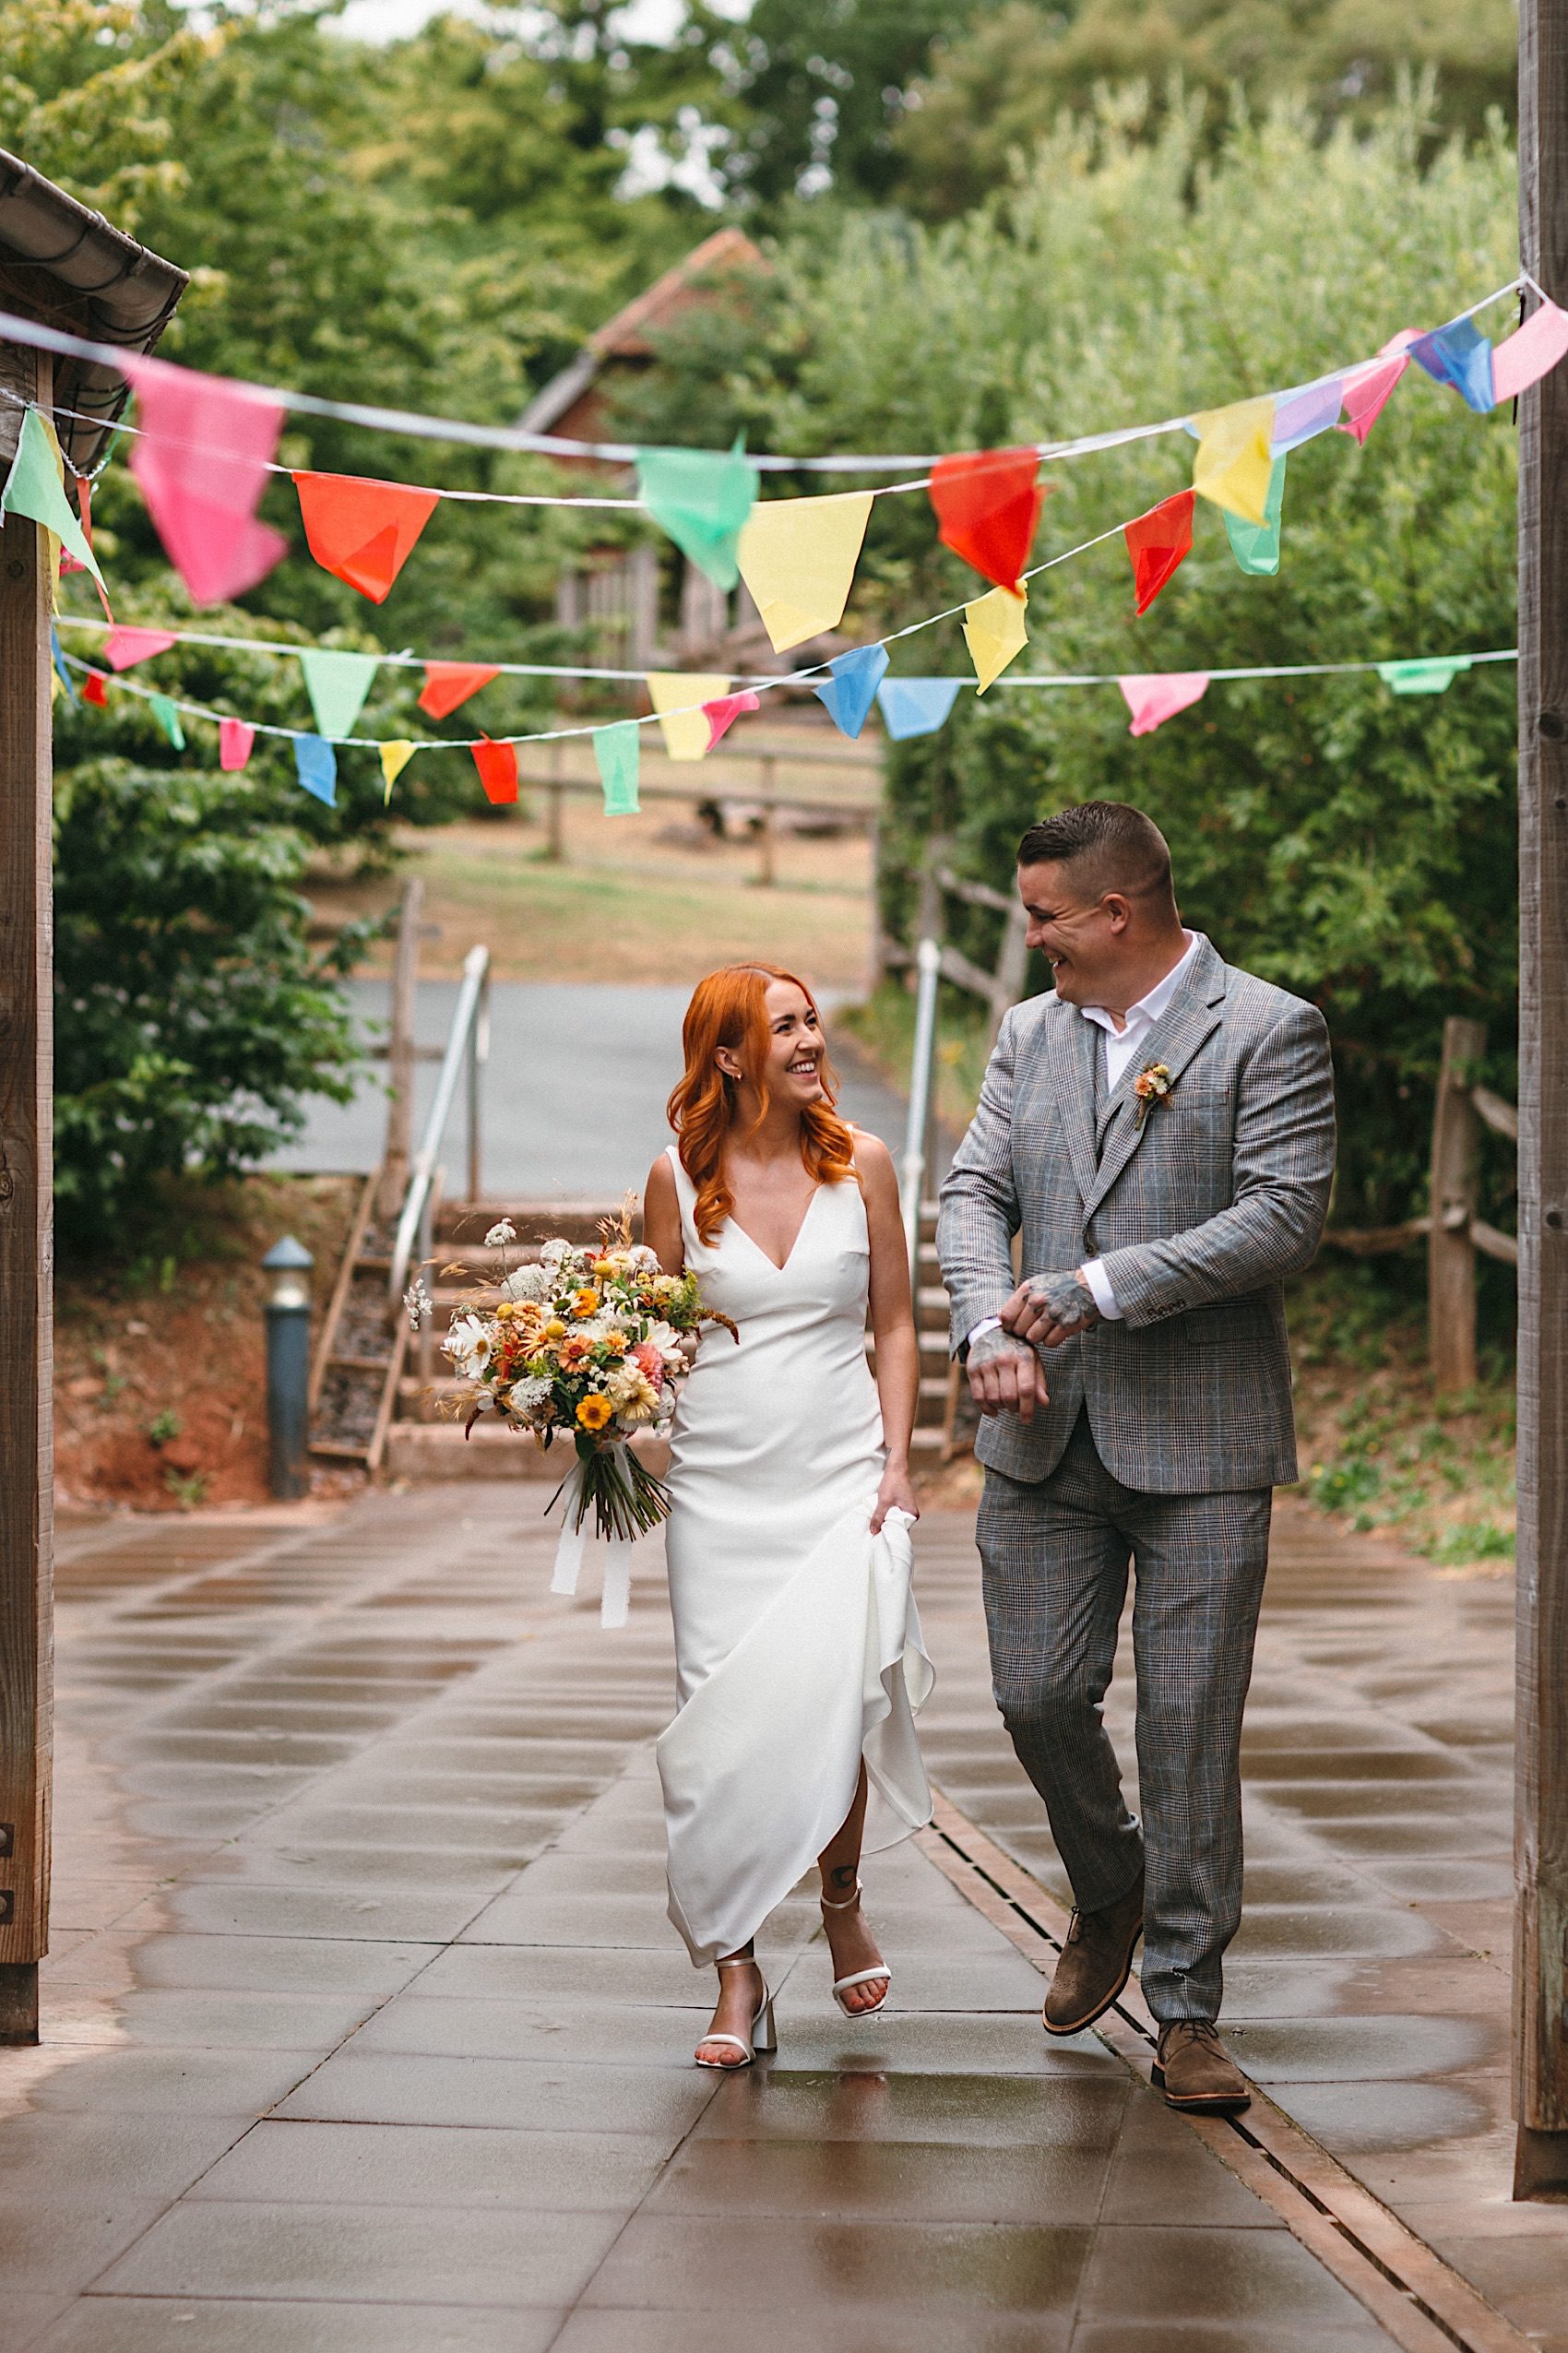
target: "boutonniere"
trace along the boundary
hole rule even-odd
[[[1169,1067],[1162,1063],[1155,1063],[1145,1066],[1134,1081],[1134,1092],[1137,1099],[1135,1123],[1140,1130],[1155,1103],[1168,1099],[1172,1091],[1173,1083]]]

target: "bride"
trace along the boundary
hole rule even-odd
[[[654,1163],[645,1195],[644,1234],[665,1272],[695,1272],[707,1303],[735,1321],[740,1339],[710,1326],[675,1410],[666,1537],[680,1709],[658,1744],[668,1833],[670,1911],[697,1966],[718,1964],[718,2005],[696,2062],[735,2068],[774,2045],[772,1998],[754,1955],[754,1932],[815,1859],[838,2006],[852,2018],[880,2008],[891,1979],[860,1904],[859,1859],[929,1822],[932,1804],[912,1722],[932,1684],[910,1592],[909,1527],[918,1515],[908,1462],[920,1378],[907,1252],[892,1162],[883,1143],[840,1121],[816,1005],[799,980],[767,964],[721,969],[697,985],[683,1023],[684,1074],[668,1103],[678,1143]],[[864,1353],[868,1300],[877,1354],[874,1383]]]

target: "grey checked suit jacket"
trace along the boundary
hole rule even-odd
[[[1051,1401],[1029,1426],[1007,1412],[984,1421],[976,1445],[980,1460],[1023,1482],[1042,1480],[1055,1467],[1084,1404],[1103,1465],[1129,1489],[1150,1493],[1201,1493],[1264,1487],[1297,1477],[1282,1281],[1313,1259],[1326,1211],[1336,1151],[1332,1073],[1326,1026],[1316,1008],[1224,962],[1204,936],[1176,995],[1101,1106],[1097,1158],[1097,1065],[1102,1032],[1052,992],[1010,1009],[988,1066],[978,1109],[942,1191],[937,1246],[951,1301],[954,1349],[1016,1288],[1009,1244],[1021,1229],[1024,1273],[1039,1275],[1100,1256],[1125,1320],[1104,1322],[1042,1354]],[[1156,1062],[1169,1066],[1173,1088],[1137,1125],[1134,1078]]]

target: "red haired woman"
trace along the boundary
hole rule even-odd
[[[709,1303],[735,1320],[740,1343],[712,1326],[681,1395],[673,1429],[667,1551],[677,1656],[679,1713],[658,1744],[668,1830],[671,1915],[697,1965],[718,1964],[719,1999],[697,2063],[735,2068],[773,2044],[772,2002],[752,1941],[768,1914],[816,1860],[837,2002],[849,2017],[879,2009],[891,1981],[860,1904],[860,1853],[896,1841],[929,1820],[932,1807],[912,1720],[932,1682],[910,1592],[909,1528],[918,1514],[908,1466],[919,1378],[908,1260],[893,1166],[883,1144],[840,1121],[816,1004],[799,979],[766,964],[715,971],[697,986],[684,1021],[685,1071],[668,1105],[678,1143],[655,1163],[645,1195],[645,1235],[666,1272],[695,1272]],[[868,1307],[877,1351],[873,1382],[864,1349]]]

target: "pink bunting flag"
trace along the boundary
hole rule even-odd
[[[255,586],[287,552],[285,538],[255,518],[285,414],[281,404],[252,387],[143,357],[127,355],[123,364],[137,394],[139,426],[129,460],[166,552],[197,603],[226,602]]]
[[[1498,403],[1512,399],[1554,367],[1568,351],[1568,313],[1549,300],[1544,303],[1516,332],[1494,347],[1492,354],[1493,386]]]
[[[244,768],[251,755],[255,731],[252,725],[232,717],[222,717],[220,722],[220,766],[224,772],[234,772]]]
[[[104,645],[104,658],[111,669],[117,673],[169,649],[178,642],[173,633],[148,628],[117,625],[107,636]]]
[[[759,697],[754,691],[726,695],[705,703],[700,707],[709,724],[708,751],[714,747],[741,713],[760,708]]]
[[[1343,383],[1342,401],[1345,413],[1336,429],[1351,435],[1363,446],[1372,428],[1408,365],[1408,346],[1419,339],[1419,330],[1402,328],[1383,346],[1376,360],[1348,373]]]
[[[1137,674],[1120,676],[1117,682],[1131,711],[1130,733],[1136,738],[1153,731],[1166,720],[1201,699],[1206,689],[1211,674],[1205,672]]]

